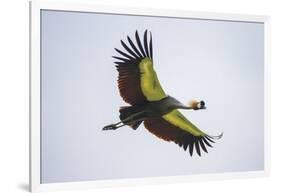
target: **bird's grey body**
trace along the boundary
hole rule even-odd
[[[120,126],[122,126],[127,125],[131,126],[135,130],[140,124],[143,120],[156,117],[161,117],[166,114],[167,114],[175,109],[191,109],[198,110],[191,107],[184,105],[176,99],[170,96],[168,96],[158,101],[153,101],[147,102],[143,104],[131,106],[123,107],[120,108],[120,116],[119,116],[121,121],[116,124],[112,124],[104,127],[104,130],[116,129],[120,127],[119,123],[120,124],[123,123],[123,125]],[[201,107],[197,109],[203,109],[206,107],[202,104],[205,102],[201,101],[201,106]]]
[[[141,105],[137,105],[129,107],[127,108],[131,108],[131,115],[127,116],[126,115],[125,113],[123,116],[121,112],[120,117],[121,121],[126,124],[127,123],[136,120],[142,120],[146,118],[163,116],[163,115],[168,113],[178,107],[175,106],[180,106],[178,105],[182,104],[175,99],[169,96],[166,96],[168,97],[161,99],[163,100],[148,102],[146,103]]]

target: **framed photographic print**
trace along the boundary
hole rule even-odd
[[[62,3],[39,2],[30,3],[30,169],[30,187],[32,192],[72,188],[95,187],[181,182],[196,180],[222,179],[246,177],[265,176],[269,171],[269,66],[269,17],[263,16],[194,12],[176,10],[146,9]]]

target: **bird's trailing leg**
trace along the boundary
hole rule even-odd
[[[129,122],[128,122],[125,124],[122,122],[121,121],[117,123],[108,125],[102,128],[104,129],[101,130],[115,130],[119,128],[127,125],[131,126],[134,130],[139,126],[142,121],[143,120],[137,120]],[[136,128],[133,126],[137,126]]]
[[[121,121],[117,123],[108,125],[103,128],[102,130],[115,130],[119,128],[127,125],[133,128],[134,130],[139,126],[143,119],[137,119],[130,121],[128,121],[132,119],[130,118],[133,118],[142,113],[136,113],[136,114],[129,117],[123,120],[123,122]]]
[[[114,130],[121,127],[125,126],[125,124],[120,124],[122,123],[120,120],[120,122],[113,124],[108,125],[102,128],[104,129],[101,130]]]

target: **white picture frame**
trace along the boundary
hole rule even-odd
[[[195,12],[180,10],[148,9],[128,7],[103,6],[92,4],[82,4],[78,3],[32,1],[30,4],[30,191],[34,192],[86,188],[113,187],[123,186],[142,185],[164,183],[169,183],[190,182],[194,181],[228,179],[256,177],[261,177],[268,176],[270,171],[270,104],[270,88],[269,84],[270,68],[270,20],[268,16],[231,14],[221,13]],[[156,16],[175,17],[199,19],[232,21],[253,22],[264,23],[264,91],[264,130],[264,171],[241,172],[212,174],[205,174],[186,176],[160,177],[114,180],[88,181],[78,182],[40,184],[40,179],[40,94],[40,12],[42,9],[53,10],[64,10],[82,12],[113,13],[118,14]]]

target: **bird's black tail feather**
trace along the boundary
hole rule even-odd
[[[128,118],[132,115],[139,112],[139,108],[136,106],[122,106],[122,108],[121,106],[119,110],[120,114],[119,117],[121,121],[125,124],[129,126],[133,129],[136,130],[142,122],[142,121],[129,122],[132,120],[125,120]]]

